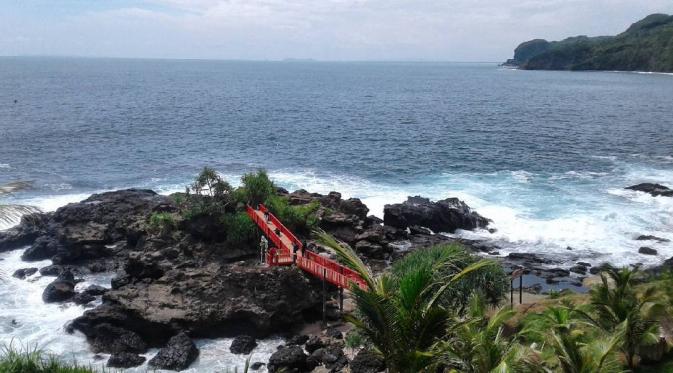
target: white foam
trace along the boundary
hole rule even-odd
[[[9,169],[11,168],[9,164],[4,163],[0,163],[0,169]]]

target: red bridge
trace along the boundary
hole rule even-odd
[[[303,243],[272,214],[264,205],[260,204],[257,210],[247,205],[247,213],[253,221],[259,226],[263,233],[275,247],[267,252],[266,263],[271,266],[289,266],[295,264],[301,269],[320,279],[328,282],[342,289],[349,289],[352,283],[363,289],[367,289],[367,284],[358,273],[344,266],[333,260],[324,257],[303,247]],[[293,254],[297,256],[293,261]]]

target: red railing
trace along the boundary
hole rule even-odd
[[[367,289],[367,284],[358,273],[342,265],[335,261],[308,250],[302,250],[303,246],[302,242],[273,215],[268,210],[264,205],[260,205],[257,210],[248,205],[246,210],[251,219],[259,226],[263,233],[275,247],[267,253],[267,264],[274,266],[293,264],[293,245],[297,245],[296,263],[298,267],[320,279],[323,279],[341,288],[350,288],[351,284],[354,284],[362,289]],[[283,234],[291,244],[289,245],[281,238]],[[264,217],[268,211],[268,223]],[[282,235],[275,233],[276,228]]]

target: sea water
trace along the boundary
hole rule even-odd
[[[191,61],[53,58],[0,58],[0,185],[14,181],[31,181],[32,188],[0,197],[1,204],[35,206],[47,212],[87,197],[91,193],[130,187],[151,188],[163,194],[183,190],[204,165],[213,167],[235,185],[242,174],[265,167],[277,184],[291,190],[300,188],[324,194],[335,189],[346,197],[361,197],[373,214],[382,217],[384,204],[401,202],[411,194],[438,199],[457,196],[490,220],[495,231],[456,232],[457,236],[486,240],[500,247],[501,256],[513,252],[533,252],[550,257],[559,265],[577,262],[654,265],[673,255],[673,244],[636,241],[637,235],[648,234],[673,240],[673,198],[655,197],[623,188],[641,182],[657,182],[673,187],[673,75],[502,70],[496,64]],[[14,339],[47,346],[50,350],[92,361],[82,335],[66,336],[62,326],[85,310],[79,306],[43,305],[40,295],[49,279],[35,275],[24,281],[11,278],[13,270],[34,265],[20,262],[20,251],[0,254],[0,270],[10,275],[0,286],[0,325],[3,341]],[[228,355],[228,340],[199,341],[203,351],[197,367],[218,369],[242,363],[245,358]],[[266,361],[280,339],[265,341],[253,361]],[[640,245],[657,249],[655,257],[638,254]],[[109,275],[86,280],[109,286]],[[19,214],[12,215],[0,230],[17,223]]]

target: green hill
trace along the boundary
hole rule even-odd
[[[541,39],[535,39],[522,43],[515,49],[514,58],[507,61],[505,65],[516,66],[523,69],[538,70],[610,70],[635,71],[673,72],[673,16],[662,14],[653,14],[633,24],[624,32],[615,36],[590,37],[584,36],[571,37],[564,40],[551,42]]]

